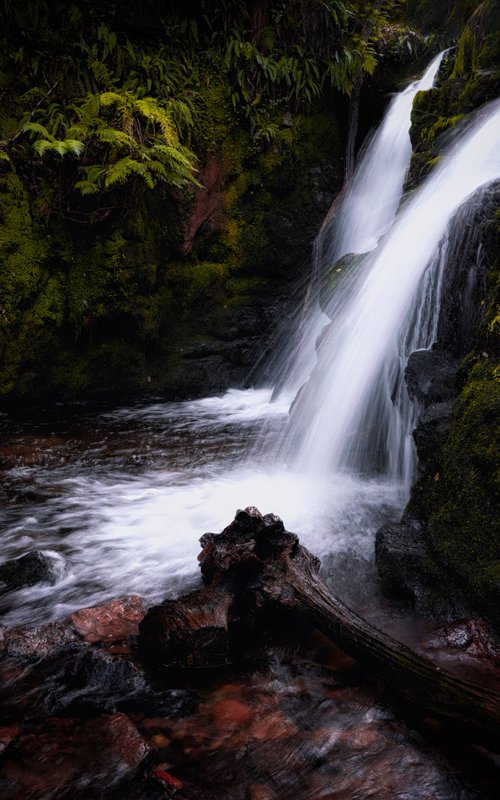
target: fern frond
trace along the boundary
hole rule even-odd
[[[138,110],[147,120],[158,124],[166,140],[174,146],[178,144],[178,139],[177,132],[170,116],[166,110],[160,106],[154,98],[147,97],[136,101],[135,105]]]
[[[40,123],[34,122],[28,122],[24,124],[22,129],[24,132],[35,133],[41,136],[50,141],[54,141],[54,137],[50,134],[46,127]]]
[[[100,95],[93,94],[89,94],[85,100],[76,110],[80,119],[83,124],[90,124],[94,122],[100,111]]]
[[[127,133],[113,128],[107,127],[96,130],[95,134],[96,138],[118,149],[128,148],[133,150],[136,146],[136,141]]]
[[[87,180],[83,180],[75,183],[74,188],[78,190],[83,195],[87,195],[96,194],[101,191],[101,187],[96,183]]]
[[[121,107],[125,101],[122,95],[116,92],[110,91],[99,94],[99,98],[101,107],[107,107],[115,104]]]
[[[81,141],[75,139],[67,138],[64,141],[68,151],[78,157],[81,155],[85,148],[85,144]]]
[[[66,134],[68,139],[76,139],[80,141],[86,140],[92,133],[88,126],[81,124],[77,123],[72,125],[67,129]]]
[[[42,157],[49,151],[53,151],[56,147],[54,142],[43,139],[39,139],[33,143],[33,147],[37,154]]]
[[[115,184],[124,183],[133,171],[137,171],[137,169],[133,169],[134,163],[133,159],[129,158],[123,158],[111,165],[107,170],[104,182],[105,188],[109,188]]]
[[[90,66],[97,82],[97,83],[107,87],[113,85],[114,80],[106,65],[101,61],[95,59]]]
[[[156,160],[152,160],[148,162],[148,166],[149,170],[155,174],[160,180],[168,180],[168,175],[167,170],[165,166],[161,161]]]

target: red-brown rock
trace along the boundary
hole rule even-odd
[[[70,618],[75,629],[88,643],[108,643],[121,641],[138,635],[139,629],[138,627],[146,612],[140,597],[133,595],[128,597],[115,600],[103,605],[82,609],[72,614]]]
[[[76,783],[101,790],[115,784],[137,768],[148,754],[149,746],[126,715],[118,713],[87,720],[54,717],[47,719],[18,740],[6,754],[2,774],[10,787],[9,799],[14,800],[36,800],[65,794]]]
[[[5,632],[1,646],[7,655],[24,658],[37,660],[46,656],[77,640],[75,633],[70,624],[64,620],[37,627],[26,627],[14,628]]]

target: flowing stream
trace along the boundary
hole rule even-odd
[[[378,130],[364,146],[352,181],[335,203],[316,240],[314,266],[293,347],[275,356],[272,385],[180,403],[151,403],[99,414],[73,412],[20,422],[0,414],[0,524],[3,560],[39,549],[53,559],[54,583],[0,593],[0,642],[14,641],[14,657],[0,660],[0,712],[8,715],[0,727],[0,784],[14,798],[121,797],[147,800],[178,789],[192,799],[377,797],[419,800],[491,800],[498,795],[498,767],[489,756],[423,726],[424,740],[384,702],[387,696],[329,641],[314,631],[298,633],[293,643],[273,640],[265,666],[229,675],[223,670],[186,679],[184,689],[172,688],[171,678],[129,695],[134,656],[126,647],[85,649],[73,644],[34,663],[16,660],[16,642],[37,641],[30,626],[67,616],[71,611],[136,592],[149,604],[199,585],[198,540],[205,531],[219,531],[231,521],[237,508],[253,505],[278,515],[322,561],[323,576],[338,596],[368,618],[450,668],[487,676],[489,668],[450,658],[443,632],[406,624],[405,610],[384,605],[373,560],[373,536],[382,523],[400,518],[411,484],[415,462],[411,435],[420,411],[407,394],[403,373],[410,352],[433,345],[438,331],[440,298],[487,185],[500,178],[500,100],[485,106],[462,128],[422,186],[402,202],[403,187],[412,153],[408,131],[414,94],[433,85],[443,54],[433,60],[422,78],[394,97]],[[28,625],[28,630],[4,633],[3,626]],[[468,630],[458,624],[452,636],[468,638]],[[140,753],[138,770],[133,764],[134,746]],[[469,275],[472,298],[475,275]]]
[[[337,568],[334,590],[366,613],[372,604],[377,581],[373,564],[373,534],[382,523],[401,515],[413,469],[411,430],[417,413],[407,397],[402,376],[405,359],[412,349],[430,346],[435,335],[436,316],[426,312],[438,308],[440,270],[447,227],[457,209],[475,190],[500,176],[497,134],[500,124],[500,103],[490,104],[475,117],[418,192],[409,199],[394,220],[410,156],[408,133],[411,102],[416,91],[431,85],[440,63],[437,57],[422,78],[394,99],[383,123],[367,147],[340,210],[342,230],[357,225],[358,233],[340,233],[334,214],[324,227],[321,248],[330,261],[352,249],[368,251],[353,274],[351,270],[327,290],[320,319],[328,322],[312,377],[289,413],[291,390],[276,392],[269,388],[230,391],[223,396],[182,403],[161,403],[64,421],[58,418],[17,427],[9,418],[2,421],[3,506],[0,510],[4,559],[36,548],[53,554],[58,576],[55,586],[40,585],[3,595],[0,604],[6,625],[41,622],[116,596],[136,592],[150,603],[185,590],[199,581],[196,559],[200,534],[220,530],[232,519],[237,508],[252,504],[282,517],[288,529],[296,531],[305,545],[322,558],[326,577]],[[365,228],[363,204],[373,210],[380,180],[387,190],[381,209]],[[304,346],[310,354],[311,336]]]

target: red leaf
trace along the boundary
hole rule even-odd
[[[176,789],[180,789],[183,787],[183,783],[177,778],[166,771],[161,769],[157,769],[152,772],[152,776],[159,780]]]

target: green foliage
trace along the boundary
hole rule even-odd
[[[234,111],[246,117],[256,138],[268,142],[274,139],[276,130],[266,121],[274,109],[299,111],[309,108],[315,100],[330,89],[350,95],[360,73],[373,74],[377,64],[376,41],[394,3],[347,3],[334,0],[310,0],[305,3],[290,2],[286,7],[282,4],[271,4],[266,26],[256,30],[239,19],[240,25],[230,30],[224,29],[224,64],[232,87],[231,100]]]
[[[498,516],[498,500],[500,496],[500,378],[493,364],[485,362],[474,368],[457,405],[449,438],[445,446],[442,477],[440,481],[437,508],[430,518],[430,537],[435,551],[468,587],[480,605],[488,609],[494,618],[498,619],[498,596],[500,568],[500,522]]]
[[[53,326],[61,324],[63,317],[63,305],[59,275],[46,268],[48,248],[47,239],[37,231],[32,221],[27,194],[20,180],[14,173],[10,172],[0,179],[0,289],[0,396],[12,392],[19,380],[19,366],[27,361],[33,352],[39,337],[44,336]]]
[[[440,133],[453,127],[464,118],[464,114],[458,114],[451,117],[440,117],[428,127],[424,127],[420,132],[420,136],[421,140],[433,141]]]

